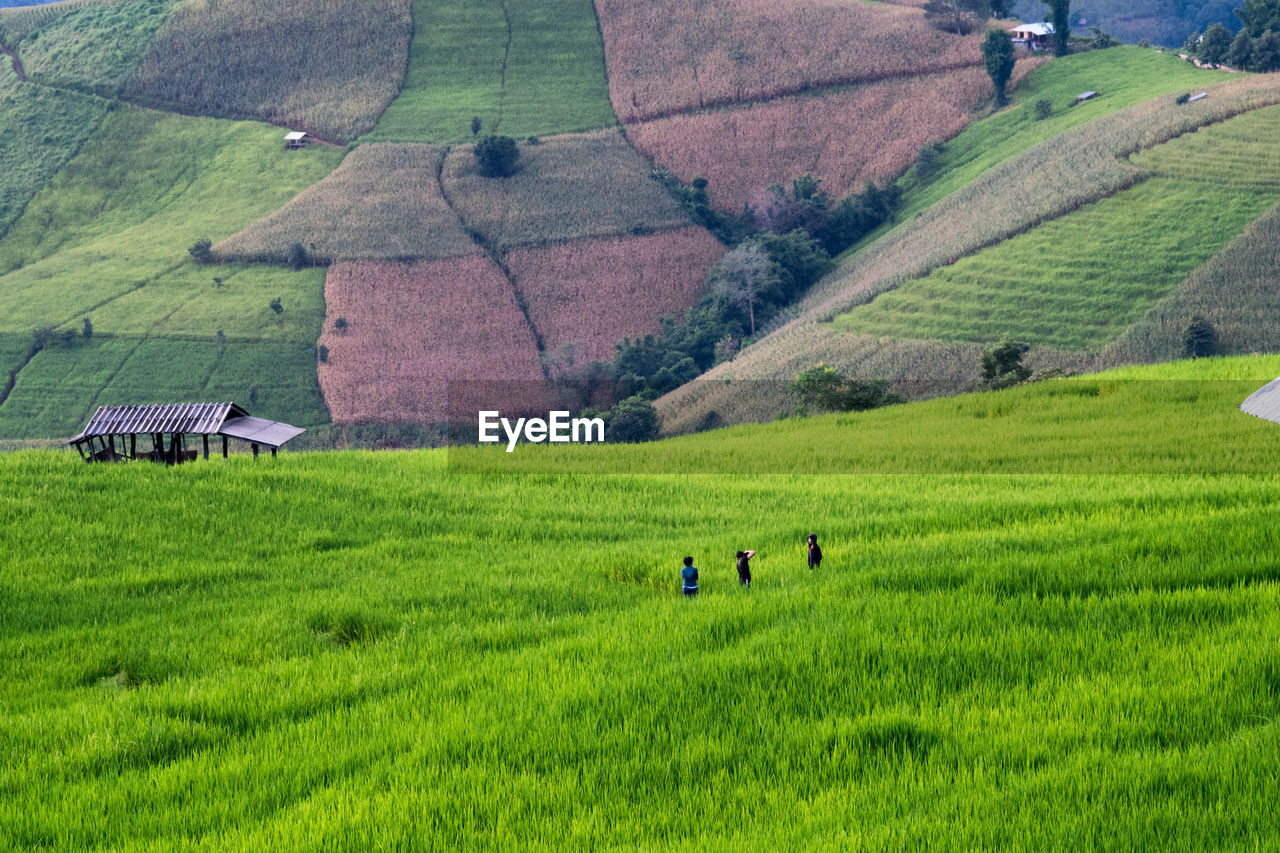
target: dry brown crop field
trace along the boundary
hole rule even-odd
[[[507,178],[490,178],[479,174],[471,145],[450,149],[441,174],[445,195],[469,227],[480,233],[488,246],[496,251],[574,239],[642,233],[687,225],[689,220],[661,184],[651,178],[651,166],[630,147],[617,130],[552,137],[536,144],[520,143],[519,171]]]
[[[705,286],[705,273],[724,254],[724,247],[704,229],[692,226],[650,235],[582,240],[542,247],[517,248],[506,255],[505,263],[521,294],[546,351],[569,347],[575,364],[612,359],[615,345],[627,338],[658,331],[660,316],[680,316],[686,307],[694,303]]]
[[[709,195],[716,206],[732,211],[761,202],[770,183],[785,183],[806,173],[822,179],[824,188],[834,199],[861,189],[867,180],[883,183],[906,171],[927,143],[955,136],[971,119],[971,109],[991,96],[991,83],[984,70],[977,68],[912,78],[894,79],[862,86],[832,89],[813,95],[795,96],[641,122],[628,128],[628,139],[644,155],[686,182],[699,175],[709,180]],[[1021,61],[1010,84],[1015,85],[1037,60]]]
[[[331,266],[325,283],[327,316],[319,343],[328,349],[327,360],[318,366],[320,384],[335,424],[371,423],[438,422],[445,418],[448,380],[509,379],[538,381],[543,378],[536,342],[506,275],[484,255],[413,263],[360,261]],[[339,318],[345,320],[345,330],[335,327]]]
[[[962,37],[941,32],[926,24],[919,9],[887,4],[825,0],[667,0],[639,3],[628,0],[598,0],[596,6],[605,40],[611,99],[619,119],[625,123],[709,107],[803,92],[818,86],[857,83],[979,65],[981,32]]]
[[[929,271],[1133,185],[1144,177],[1143,169],[1127,160],[1128,155],[1151,148],[1193,130],[1256,109],[1280,103],[1280,77],[1269,75],[1234,80],[1208,89],[1209,97],[1195,104],[1177,105],[1171,97],[1161,97],[1108,115],[1065,132],[990,171],[875,242],[815,286],[799,305],[799,317],[743,351],[732,361],[709,370],[704,379],[792,379],[799,371],[824,361],[864,378],[880,377],[895,382],[942,382],[954,369],[946,359],[927,355],[934,343],[896,342],[886,352],[902,350],[895,359],[870,354],[869,343],[884,349],[891,342],[837,331],[825,323],[833,316]],[[776,416],[775,400],[753,400],[752,383],[730,383],[711,400],[694,385],[662,398],[664,412],[680,411],[695,423],[712,407],[724,420],[766,420]],[[1068,365],[1084,357],[1048,351],[1033,354],[1035,363]],[[1241,246],[1238,263],[1249,266],[1248,251],[1266,251],[1265,242],[1252,250]]]
[[[370,144],[358,146],[330,176],[299,194],[284,207],[213,247],[219,258],[272,263],[285,263],[291,243],[301,243],[313,262],[326,263],[338,260],[415,258],[432,260],[475,253],[475,246],[461,221],[442,195],[438,176],[446,151],[444,147],[416,144]]]
[[[267,4],[254,0],[219,0],[182,4],[168,20],[125,89],[130,98],[183,111],[217,117],[255,118],[343,141],[369,132],[394,97],[404,76],[413,24],[410,12],[411,0],[296,0]]]

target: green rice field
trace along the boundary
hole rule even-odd
[[[1041,387],[730,431],[740,454],[791,453],[790,474],[461,474],[446,452],[349,452],[159,465],[86,466],[72,453],[25,451],[0,456],[0,697],[0,848],[21,850],[584,849],[1050,850],[1269,849],[1278,843],[1276,758],[1280,745],[1280,536],[1271,522],[1280,487],[1273,470],[1280,427],[1234,411],[1243,391],[1280,371],[1274,356],[1058,383],[1050,400]],[[945,448],[992,423],[1017,417],[1057,434],[1051,443],[1028,437],[1018,474],[949,468]],[[937,452],[935,468],[855,475],[867,449],[906,411]],[[1129,473],[1057,474],[1063,455],[1087,456],[1102,436],[1110,436]],[[705,451],[703,436],[648,445],[674,469]],[[680,597],[676,569],[687,552],[701,570],[699,598]],[[732,553],[754,549],[752,588],[738,587]],[[826,555],[817,572],[806,569],[803,537],[818,532]],[[1138,409],[1106,403],[1132,388],[1148,402]],[[601,447],[620,470],[638,448]],[[1185,455],[1176,473],[1163,467],[1171,447]],[[1190,387],[1151,379],[1201,379]]]
[[[1280,108],[1269,107],[1201,129],[1133,156],[1130,161],[1152,176],[1143,183],[934,271],[837,318],[835,326],[846,331],[899,338],[931,338],[949,341],[990,342],[1007,336],[1068,350],[1097,350],[1139,319],[1158,301],[1280,199],[1280,170],[1265,152],[1280,129]]]
[[[591,0],[414,0],[414,36],[410,46],[408,68],[402,90],[365,141],[453,143],[472,140],[472,118],[480,118],[483,134],[495,133],[520,138],[610,127],[617,123],[608,96],[603,47]]]

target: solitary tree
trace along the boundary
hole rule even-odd
[[[482,119],[478,116],[473,116],[470,125],[473,136],[477,136],[482,126]]]
[[[199,263],[209,263],[212,261],[211,242],[208,238],[201,238],[188,248],[188,252]]]
[[[1218,339],[1216,331],[1208,319],[1198,314],[1189,324],[1184,333],[1184,343],[1185,353],[1188,357],[1199,358],[1217,355],[1218,351]]]
[[[777,273],[769,256],[759,245],[749,244],[740,246],[730,251],[713,267],[708,276],[714,291],[731,303],[742,306],[749,313],[750,334],[755,335],[754,308],[762,291],[777,283]]]
[[[621,401],[611,409],[606,419],[608,440],[612,442],[643,442],[656,438],[660,427],[658,415],[651,402],[639,396],[632,396]]]
[[[1232,45],[1232,37],[1229,31],[1220,23],[1215,23],[1206,30],[1199,45],[1198,56],[1203,64],[1218,65],[1225,61]]]
[[[1014,341],[1005,337],[994,348],[984,351],[981,358],[982,378],[984,386],[994,389],[1004,388],[1025,380],[1031,375],[1031,371],[1021,364],[1022,357],[1029,348],[1027,344]]]
[[[1014,68],[1015,60],[1014,47],[1010,33],[1002,28],[992,27],[987,32],[981,48],[986,69],[993,83],[997,105],[1004,106],[1007,101],[1005,88]]]
[[[1054,52],[1056,56],[1063,56],[1070,53],[1070,0],[1041,0],[1050,9],[1054,31]]]
[[[477,143],[473,150],[481,173],[490,177],[504,177],[513,174],[516,170],[520,153],[515,140],[510,137],[490,134]]]
[[[93,326],[90,318],[86,316],[83,320],[83,326],[82,333],[85,340],[91,339],[93,334]]]

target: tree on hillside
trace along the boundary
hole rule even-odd
[[[903,397],[888,390],[888,383],[883,378],[866,382],[850,378],[829,365],[819,364],[800,373],[792,384],[791,389],[798,399],[797,414],[803,416],[813,413],[849,411],[863,411],[883,406],[906,402]]]
[[[1232,37],[1230,32],[1222,23],[1215,23],[1206,30],[1199,44],[1198,56],[1203,64],[1218,65],[1226,61],[1227,55],[1232,45]]]
[[[964,35],[973,31],[978,21],[986,18],[991,8],[990,0],[927,0],[924,6],[926,18],[940,29],[953,32],[958,35]]]
[[[514,173],[517,168],[520,153],[515,141],[510,137],[490,134],[481,140],[473,149],[481,173],[490,177],[505,177]]]
[[[1050,9],[1054,31],[1054,52],[1056,56],[1063,56],[1070,53],[1070,0],[1041,0]]]
[[[1226,61],[1232,68],[1243,69],[1247,68],[1252,64],[1253,58],[1252,41],[1245,29],[1241,29],[1233,40],[1227,53]]]
[[[1015,56],[1012,38],[1009,32],[998,27],[991,27],[987,32],[981,48],[986,70],[992,80],[995,91],[997,105],[1004,106],[1007,100],[1005,90],[1015,65]]]
[[[1005,388],[1023,381],[1030,377],[1032,371],[1021,364],[1023,356],[1029,349],[1027,344],[1004,338],[994,348],[984,351],[981,357],[982,383],[986,388],[997,389]]]
[[[1269,30],[1280,32],[1280,0],[1245,0],[1244,9],[1236,9],[1236,15],[1241,21],[1251,37],[1256,38],[1260,37]]]
[[[741,306],[749,313],[750,334],[755,335],[755,307],[764,291],[778,284],[778,277],[774,262],[759,245],[742,245],[726,253],[709,272],[708,279],[716,293],[724,297],[729,303]]]

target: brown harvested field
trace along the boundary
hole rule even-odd
[[[437,259],[473,254],[477,249],[460,219],[441,194],[438,176],[446,148],[417,144],[370,144],[357,147],[331,175],[298,195],[284,207],[213,247],[216,256],[222,259],[285,263],[290,244],[301,243],[317,263],[344,260],[416,258]]]
[[[327,317],[319,343],[328,348],[328,361],[318,366],[319,381],[335,424],[412,422],[431,423],[445,419],[448,382],[455,380],[510,379],[540,382],[543,378],[536,342],[504,273],[484,255],[416,263],[360,261],[333,265],[326,280]],[[339,317],[346,319],[345,333],[333,328]]]
[[[786,183],[806,173],[823,179],[825,189],[834,199],[861,189],[865,181],[886,182],[910,167],[926,143],[953,137],[969,122],[971,109],[991,96],[991,81],[983,69],[976,68],[833,90],[817,95],[782,98],[743,106],[687,114],[638,123],[628,128],[628,137],[638,151],[686,182],[698,175],[708,179],[710,199],[720,209],[734,210],[761,202],[770,183]],[[1030,68],[1022,62],[1013,84]]]
[[[125,90],[132,99],[175,107],[182,111],[217,117],[253,117],[323,136],[348,140],[370,131],[397,93],[406,68],[410,35],[412,31],[411,0],[300,0],[266,3],[254,0],[181,3],[160,32]]]
[[[547,351],[571,344],[574,363],[584,364],[594,360],[612,360],[615,345],[623,339],[657,331],[661,316],[678,316],[695,301],[705,286],[706,271],[724,254],[724,246],[702,228],[688,227],[652,235],[583,240],[539,248],[522,248],[511,251],[504,259]]]
[[[963,37],[941,32],[925,22],[921,10],[909,6],[839,0],[597,0],[596,5],[605,41],[612,105],[624,124],[696,109],[803,92],[820,85],[861,83],[962,67],[980,67],[982,30]]]
[[[690,221],[660,183],[651,178],[651,166],[632,149],[617,130],[555,136],[537,144],[520,143],[519,171],[507,178],[492,178],[478,174],[472,146],[458,146],[449,151],[442,177],[446,195],[467,224],[480,233],[494,250],[591,237],[614,236],[660,230],[685,225]]]

